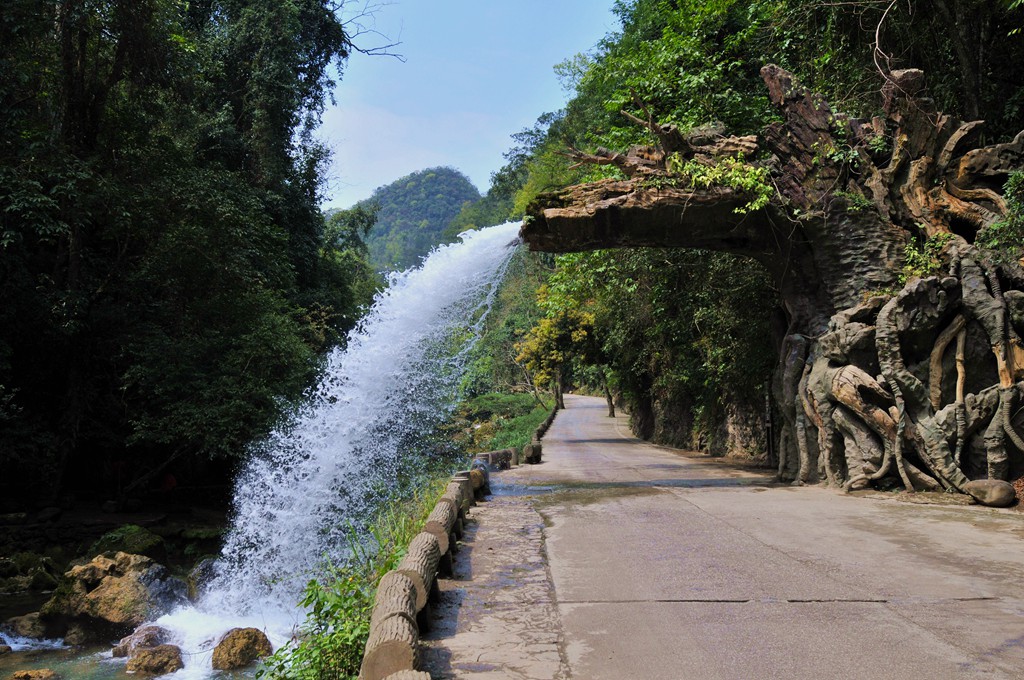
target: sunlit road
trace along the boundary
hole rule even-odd
[[[625,418],[607,418],[603,400],[572,395],[544,440],[544,463],[500,474],[502,484],[521,484],[544,520],[543,539],[560,627],[561,672],[574,679],[614,679],[915,678],[1024,678],[1024,513],[969,506],[912,504],[879,497],[857,498],[819,487],[796,488],[771,484],[770,477],[642,443],[629,436]]]

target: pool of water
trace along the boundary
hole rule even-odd
[[[27,670],[48,669],[57,673],[66,680],[126,680],[140,676],[126,672],[126,659],[111,657],[111,647],[61,647],[58,641],[48,641],[49,647],[41,645],[37,640],[33,646],[19,645],[21,649],[0,657],[0,678],[7,678],[16,671]],[[230,680],[255,677],[255,667],[238,672],[232,672],[204,670],[202,677]],[[177,680],[186,680],[196,675],[187,669],[159,677]]]
[[[15,671],[47,669],[54,671],[66,680],[125,680],[139,677],[126,671],[126,658],[113,658],[111,645],[67,646],[59,639],[47,640],[24,638],[0,632],[0,644],[10,646],[13,652],[0,656],[0,678],[7,678]],[[186,645],[194,640],[171,640],[183,648],[183,659],[187,668],[161,677],[177,680],[193,680],[199,678],[216,678],[230,680],[255,677],[256,666],[235,672],[213,671],[210,667],[213,644],[217,637],[211,637],[207,642],[196,647]],[[190,653],[189,649],[197,650]]]

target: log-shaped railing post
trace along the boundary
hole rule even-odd
[[[382,680],[397,672],[415,669],[418,657],[418,632],[414,623],[400,616],[394,616],[386,619],[377,626],[371,628],[367,642],[359,676],[359,680]]]

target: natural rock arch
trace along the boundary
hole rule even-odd
[[[682,134],[675,127],[642,120],[660,141],[656,147],[634,147],[625,153],[575,154],[581,161],[617,165],[629,179],[600,181],[542,195],[530,206],[521,235],[533,250],[563,252],[616,247],[691,247],[742,254],[761,262],[779,287],[788,323],[772,390],[784,420],[778,448],[780,477],[800,483],[821,479],[851,490],[896,476],[908,490],[942,489],[967,493],[988,504],[1010,504],[1014,496],[1007,477],[1024,467],[1024,444],[1010,417],[1024,390],[1024,271],[1018,262],[996,262],[972,243],[978,231],[1004,218],[1007,208],[1000,191],[1010,173],[1024,167],[1024,131],[1009,143],[976,148],[981,121],[963,123],[936,111],[923,86],[923,73],[914,69],[891,73],[883,90],[886,116],[864,121],[833,111],[824,99],[799,85],[788,72],[770,64],[761,70],[771,99],[784,117],[757,137],[729,137],[714,129]],[[726,186],[696,186],[692,178],[669,170],[688,160],[708,166],[755,151],[760,159],[746,166],[768,168],[775,193],[766,206],[744,213],[752,194]],[[897,286],[906,248],[915,236],[929,238],[943,265],[939,274]]]

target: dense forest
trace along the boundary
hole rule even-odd
[[[372,272],[365,264],[365,215],[345,213],[326,225],[319,208],[326,151],[311,135],[334,85],[331,76],[355,48],[329,0],[212,0],[184,3],[173,0],[10,0],[0,7],[0,302],[0,505],[16,507],[53,505],[72,495],[93,500],[120,499],[154,486],[221,480],[252,438],[268,431],[314,378],[322,351],[339,342],[373,292]],[[178,477],[161,479],[172,466]]]
[[[434,246],[453,237],[445,238],[445,230],[466,204],[473,204],[481,198],[479,192],[466,176],[453,168],[437,167],[415,172],[376,189],[370,198],[357,204],[356,208],[377,210],[376,222],[366,238],[372,265],[379,271],[390,271],[406,269],[417,264]]]
[[[841,111],[867,117],[882,115],[884,74],[907,68],[923,69],[935,109],[963,120],[985,119],[978,143],[988,144],[1009,139],[1024,127],[1024,74],[1014,66],[1024,56],[1023,15],[1019,2],[982,3],[971,0],[935,0],[927,3],[865,2],[839,3],[634,0],[615,4],[623,28],[607,37],[593,53],[577,55],[555,69],[574,93],[565,110],[541,117],[536,128],[522,133],[528,144],[520,166],[525,169],[511,212],[521,215],[536,196],[573,184],[626,176],[611,159],[632,145],[661,146],[660,134],[672,128],[703,143],[723,135],[750,135],[782,120],[760,75],[763,65],[777,63]],[[771,447],[765,403],[775,399],[771,386],[788,318],[777,285],[761,263],[735,254],[671,248],[623,249],[561,255],[540,299],[544,319],[520,344],[524,366],[545,378],[610,386],[630,411],[637,433],[662,442],[720,452],[748,451],[762,457]],[[766,171],[746,172],[742,156],[727,159],[713,171],[702,170],[701,181],[754,191],[753,202],[776,195]],[[932,267],[923,228],[907,248],[904,279]],[[819,150],[821,161],[857,166],[852,141]],[[1021,245],[1007,226],[997,247],[1010,252]],[[882,134],[874,142],[878,152],[892,149],[895,140]],[[776,427],[783,420],[778,407],[773,407]]]

